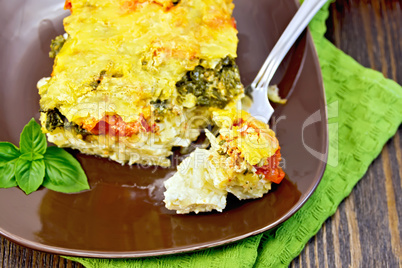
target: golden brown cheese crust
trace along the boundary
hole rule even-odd
[[[106,114],[118,114],[126,122],[136,122],[139,116],[148,112],[150,100],[176,99],[175,85],[187,71],[192,69],[201,62],[206,67],[212,68],[221,59],[227,56],[236,57],[237,37],[234,21],[231,16],[233,4],[226,0],[186,0],[176,1],[160,0],[156,1],[144,0],[72,0],[66,2],[66,7],[71,9],[72,14],[64,20],[65,29],[69,36],[56,58],[51,78],[40,83],[39,87],[41,109],[46,111],[56,108],[71,122],[81,124],[88,118],[99,120]],[[97,81],[98,85],[94,88],[93,83]]]

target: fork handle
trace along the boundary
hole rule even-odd
[[[275,46],[274,46],[252,84],[254,88],[268,88],[270,82],[272,78],[283,59],[286,55],[296,40],[307,26],[308,24],[321,7],[328,1],[326,0],[305,0],[292,19],[279,39]],[[259,84],[260,80],[262,82]]]

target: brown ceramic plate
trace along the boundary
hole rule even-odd
[[[92,257],[120,258],[169,254],[207,248],[239,240],[273,228],[287,219],[302,206],[315,189],[324,171],[327,148],[327,137],[325,100],[320,70],[311,38],[307,33],[292,50],[275,78],[287,93],[294,88],[287,104],[276,109],[272,126],[277,133],[281,145],[287,179],[262,198],[257,200],[241,201],[229,197],[227,208],[221,213],[207,213],[196,215],[177,215],[163,207],[163,181],[174,173],[174,168],[162,169],[153,167],[123,166],[108,160],[80,154],[76,155],[89,177],[92,190],[76,194],[64,194],[42,189],[27,196],[19,188],[0,189],[0,235],[26,247],[58,254]],[[39,79],[51,73],[52,62],[48,57],[50,39],[63,32],[62,18],[69,13],[62,9],[63,1],[45,0],[29,0],[25,1],[0,1],[0,51],[1,55],[0,72],[1,89],[0,94],[0,139],[18,144],[19,134],[31,117],[39,118],[39,111],[36,83]],[[238,25],[240,42],[238,62],[245,85],[250,82],[297,8],[293,0],[237,0],[234,14]]]

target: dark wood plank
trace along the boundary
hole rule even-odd
[[[292,262],[291,267],[402,267],[402,245],[401,241],[402,223],[402,197],[400,193],[402,189],[402,126],[396,134],[384,147],[380,155],[370,166],[367,173],[356,186],[349,197],[342,202],[334,216],[327,220],[318,234],[309,241],[301,255]],[[328,29],[326,37],[338,47],[365,66],[382,72],[384,76],[402,84],[402,14],[401,10],[402,2],[395,0],[337,0],[330,8],[331,14],[327,23]]]
[[[82,268],[83,266],[78,263],[67,260],[59,256],[41,252],[33,250],[20,246],[0,237],[0,268],[15,268],[26,267],[43,268],[47,267],[70,268]]]

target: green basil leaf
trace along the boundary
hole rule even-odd
[[[16,159],[14,159],[1,166],[0,167],[0,188],[8,188],[12,187],[17,186],[17,183],[15,177],[15,165],[18,159],[17,157]]]
[[[40,125],[36,122],[34,118],[32,118],[29,123],[25,126],[20,136],[20,150],[22,154],[32,152],[43,154],[46,152],[47,146],[46,137],[44,133],[42,133]]]
[[[0,188],[7,188],[17,186],[17,183],[15,177],[15,165],[20,155],[18,148],[14,145],[8,142],[0,142]]]
[[[19,157],[20,155],[20,153],[17,147],[11,143],[7,142],[0,142],[0,166],[1,166],[8,163],[8,162],[13,160]]]
[[[44,155],[42,154],[37,153],[33,152],[27,152],[29,153],[25,153],[20,156],[20,158],[26,160],[30,161],[42,159],[44,158]]]
[[[27,194],[29,194],[38,189],[42,183],[44,179],[45,171],[45,164],[43,159],[31,161],[24,160],[26,159],[19,158],[16,164],[15,171],[15,176],[19,187]]]
[[[44,157],[46,168],[45,181],[44,179],[43,185],[47,188],[56,191],[66,193],[71,193],[89,189],[90,188],[88,182],[86,175],[79,162],[70,154],[64,150],[60,148],[56,147],[48,147]]]

